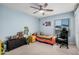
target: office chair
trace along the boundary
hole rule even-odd
[[[56,42],[58,44],[60,44],[60,48],[63,46],[67,46],[65,47],[69,48],[68,45],[68,30],[67,32],[66,28],[63,28],[59,35],[57,35]]]

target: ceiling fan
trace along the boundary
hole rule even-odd
[[[45,8],[49,5],[46,3],[43,4],[43,5],[36,3],[34,4],[38,7],[32,6],[30,6],[31,8],[36,9],[38,10],[32,13],[34,14],[38,12],[42,13],[42,15],[45,15],[45,12],[52,12],[54,10],[52,9],[47,9]]]

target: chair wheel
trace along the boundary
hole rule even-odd
[[[60,47],[61,49],[61,46]]]
[[[69,47],[66,48],[69,49]]]

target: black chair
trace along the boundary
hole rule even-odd
[[[69,48],[68,45],[68,30],[67,32],[66,28],[63,28],[59,35],[57,35],[56,42],[58,44],[60,44],[60,48],[63,46],[67,46],[65,47]]]

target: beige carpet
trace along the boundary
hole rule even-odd
[[[5,53],[5,55],[79,55],[79,51],[76,47],[75,45],[69,45],[69,49],[68,49],[65,47],[59,48],[59,45],[54,45],[52,46],[44,43],[36,42],[34,43],[29,44],[31,45],[24,45],[11,51]]]

